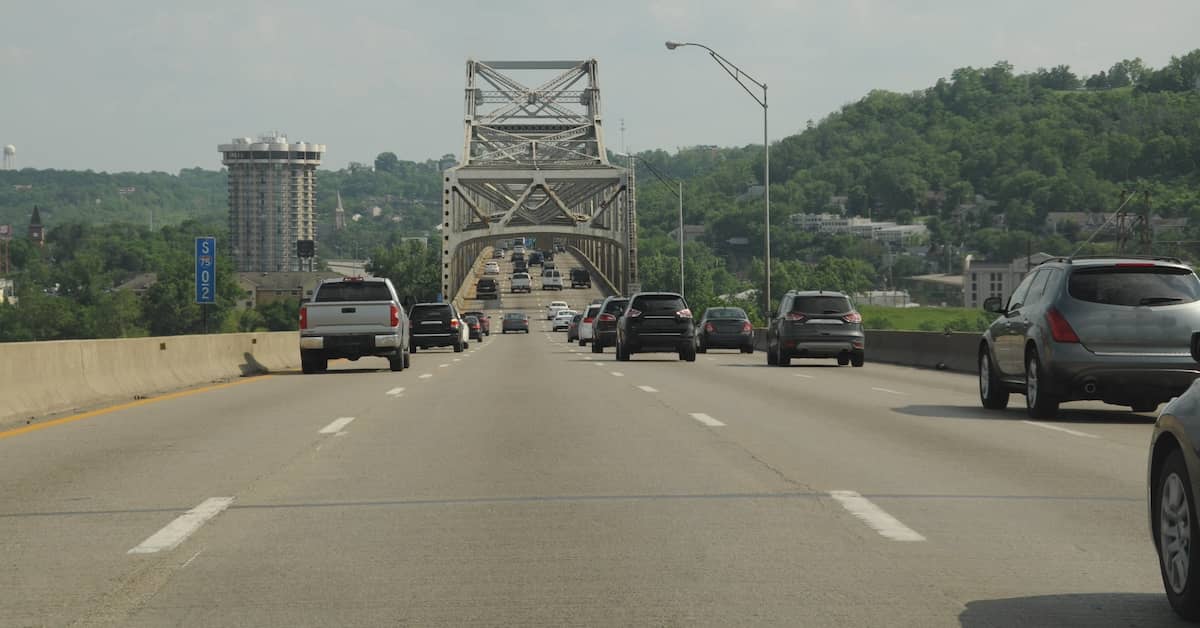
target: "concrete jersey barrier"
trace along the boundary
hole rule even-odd
[[[222,380],[297,367],[299,360],[296,332],[264,332],[119,339],[82,340],[0,343],[0,424],[17,420],[79,410],[107,403],[133,400],[139,397]]]
[[[868,363],[873,362],[887,363],[971,373],[976,372],[978,348],[981,334],[973,332],[942,332],[866,330],[866,359]],[[757,328],[755,332],[755,348],[759,351],[766,351],[766,328]]]

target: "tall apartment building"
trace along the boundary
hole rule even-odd
[[[317,231],[314,212],[316,184],[316,170],[325,151],[325,144],[289,143],[287,137],[277,134],[253,140],[249,138],[234,138],[230,144],[219,145],[223,163],[228,169],[229,227],[233,258],[238,272],[280,272],[301,270],[296,243],[301,240],[315,240]]]

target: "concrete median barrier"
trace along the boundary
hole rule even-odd
[[[300,360],[295,331],[120,339],[0,343],[0,424],[65,412],[76,411],[108,403],[130,400],[162,392],[250,375],[295,368]]]
[[[980,334],[971,332],[936,332],[868,330],[866,334],[866,358],[868,363],[873,362],[896,364],[952,371],[973,373],[977,370],[976,359]],[[755,330],[755,347],[757,351],[766,351],[766,329],[760,328]]]

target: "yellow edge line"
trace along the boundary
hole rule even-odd
[[[56,426],[153,403],[170,400],[255,382],[272,377],[271,375],[262,375],[241,380],[180,391],[103,408],[56,419],[42,423],[35,424],[0,432],[0,440]]]

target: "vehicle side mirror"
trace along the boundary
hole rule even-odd
[[[1200,362],[1200,332],[1193,332],[1190,344],[1190,352],[1193,360],[1199,362]]]
[[[1005,313],[1002,301],[1000,297],[993,296],[985,299],[983,303],[983,307],[984,311],[991,313],[1001,314]]]

